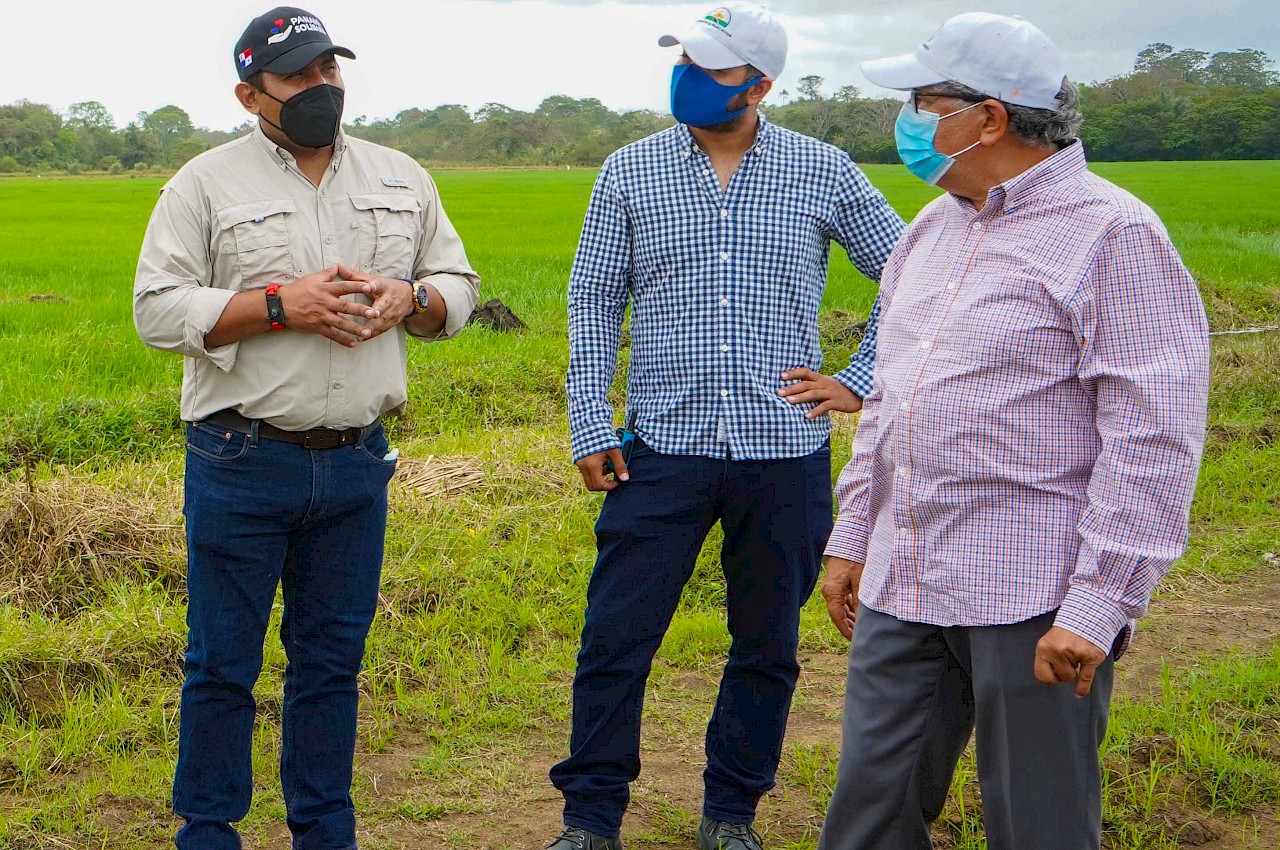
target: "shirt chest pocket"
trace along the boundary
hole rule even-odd
[[[953,314],[939,341],[940,348],[949,339],[959,355],[981,365],[996,365],[1015,360],[1066,377],[1074,372],[1079,355],[1079,349],[1072,332],[1068,316],[1034,274],[1013,271],[997,277],[976,280]]]
[[[398,194],[376,193],[350,196],[354,209],[354,220],[359,236],[362,269],[373,273],[398,278],[413,278],[418,239],[421,229],[421,208],[416,198]]]
[[[288,220],[297,210],[294,200],[276,199],[238,203],[217,211],[216,215],[220,232],[218,238],[218,262],[233,262],[238,270],[239,289],[259,288],[270,283],[294,279],[295,269],[289,239]]]

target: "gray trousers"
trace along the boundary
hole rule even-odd
[[[930,825],[942,811],[957,762],[976,728],[977,767],[989,850],[1099,850],[1101,838],[1101,778],[1099,749],[1106,731],[1113,677],[1111,656],[1098,669],[1091,693],[1081,700],[1074,696],[1074,683],[1046,686],[1033,677],[1034,646],[1052,625],[1055,611],[1011,626],[943,627],[903,621],[860,605],[851,651],[843,719],[843,741],[836,782],[817,850],[931,850]]]

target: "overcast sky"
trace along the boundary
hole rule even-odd
[[[490,101],[529,111],[550,94],[597,98],[612,109],[666,109],[670,67],[679,48],[657,48],[659,35],[681,30],[719,4],[569,0],[317,0],[303,6],[323,20],[336,43],[350,47],[360,58],[343,66],[348,91],[346,117],[386,118],[407,107],[459,103],[473,110]],[[143,111],[174,103],[188,111],[197,125],[230,130],[246,117],[231,94],[236,80],[231,49],[247,21],[269,8],[262,2],[195,0],[65,0],[47,8],[40,2],[5,4],[5,66],[0,76],[0,105],[23,99],[50,104],[61,111],[76,101],[102,101],[122,125]],[[778,0],[765,4],[782,19],[790,35],[790,55],[777,88],[793,90],[800,76],[823,75],[827,91],[851,83],[869,94],[889,94],[870,86],[857,69],[860,60],[910,52],[952,14],[980,10],[1023,15],[1049,34],[1063,50],[1071,78],[1088,83],[1130,70],[1136,51],[1155,41],[1213,52],[1251,47],[1280,60],[1280,17],[1272,0],[1074,0],[1070,2],[986,0]]]

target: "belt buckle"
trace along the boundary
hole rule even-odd
[[[320,429],[313,429],[304,433],[303,440],[303,447],[309,449],[328,449],[333,448],[341,444],[341,433]]]

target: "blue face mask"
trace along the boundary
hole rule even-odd
[[[953,155],[939,153],[934,144],[939,121],[980,105],[976,103],[943,116],[928,112],[918,112],[911,103],[905,103],[895,123],[895,137],[899,154],[904,164],[911,173],[930,185],[935,185],[947,172],[955,162],[955,158],[977,146],[980,140]]]
[[[671,84],[671,111],[676,120],[689,126],[702,128],[720,124],[733,119],[745,112],[746,106],[733,112],[728,109],[729,100],[759,82],[759,77],[737,86],[728,86],[717,83],[702,67],[686,63],[677,65],[673,68]]]

